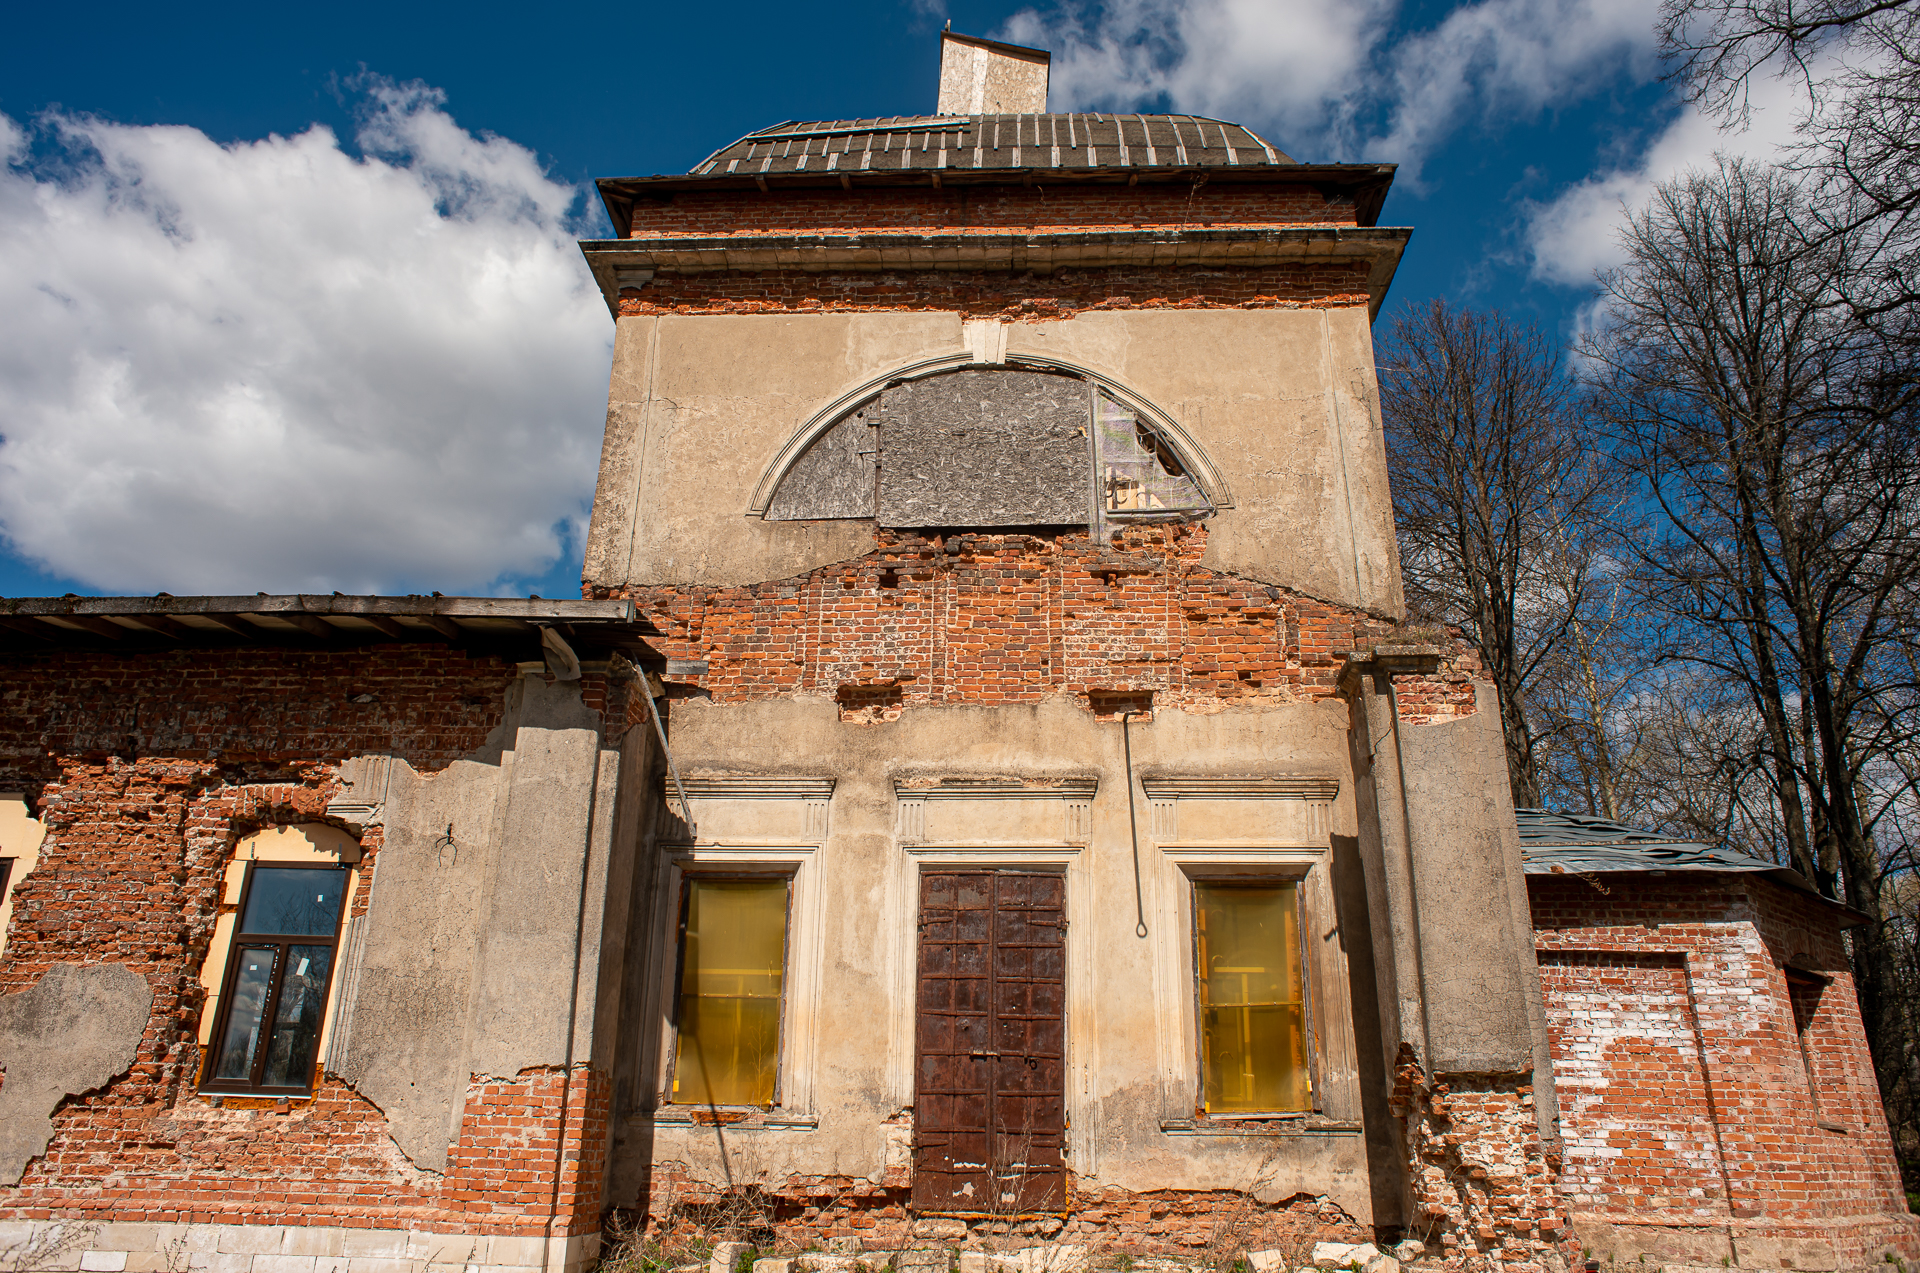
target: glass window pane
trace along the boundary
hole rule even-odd
[[[769,1105],[773,1102],[777,1072],[786,929],[787,886],[784,880],[744,881],[691,880],[687,889],[682,973],[678,1004],[679,1042],[671,1099],[680,1103],[723,1105]]]
[[[259,1039],[261,1019],[270,986],[276,951],[275,947],[242,947],[238,953],[238,968],[233,981],[226,1029],[213,1072],[213,1079],[245,1082],[249,1079]]]
[[[1297,885],[1285,884],[1196,884],[1194,891],[1204,1106],[1210,1112],[1297,1111],[1312,1107],[1307,1059],[1303,983],[1298,952]]]
[[[261,1085],[271,1087],[306,1087],[311,1080],[313,1060],[323,1020],[327,978],[333,952],[330,946],[291,946],[274,1015],[274,1026]]]
[[[253,868],[242,933],[332,937],[336,931],[347,873],[346,869],[279,868],[258,866]]]

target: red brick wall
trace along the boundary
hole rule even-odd
[[[1367,305],[1368,266],[1355,261],[1331,260],[1311,264],[1233,269],[1112,267],[1063,270],[1049,276],[977,271],[911,273],[770,271],[660,276],[643,287],[622,289],[619,302],[621,315],[897,310],[958,312],[968,316],[1041,321],[1066,319],[1088,310],[1320,307]]]
[[[381,1112],[334,1079],[305,1101],[226,1100],[221,1108],[197,1096],[200,970],[212,936],[225,869],[240,838],[268,824],[322,820],[341,759],[388,751],[426,773],[478,748],[500,720],[513,663],[437,645],[388,645],[350,651],[212,650],[8,655],[0,666],[0,786],[29,790],[47,832],[36,869],[19,881],[0,973],[0,994],[31,987],[52,963],[124,963],[146,978],[156,998],[131,1071],[102,1090],[63,1102],[47,1153],[29,1165],[19,1187],[0,1189],[0,1217],[84,1216],[97,1220],[320,1224],[360,1227],[463,1226],[470,1231],[539,1232],[552,1199],[560,1076],[542,1071],[474,1092],[461,1138],[500,1134],[500,1119],[522,1118],[520,1152],[486,1154],[474,1172],[506,1170],[513,1187],[478,1214],[468,1212],[460,1169],[443,1179],[415,1170],[387,1135]],[[596,1228],[607,1109],[604,1081],[581,1068],[571,1080],[560,1216],[577,1231]],[[643,703],[603,677],[588,677],[583,692],[615,733]],[[364,914],[379,834],[363,836],[364,867],[353,910]]]
[[[1210,710],[1243,699],[1319,698],[1331,695],[1345,654],[1392,633],[1390,623],[1200,566],[1208,534],[1203,524],[1130,528],[1111,547],[1098,544],[1085,532],[924,534],[880,529],[874,553],[787,579],[738,587],[656,587],[631,590],[638,607],[664,634],[653,643],[669,658],[708,660],[708,671],[697,683],[719,703],[806,693],[836,696],[847,719],[871,719],[926,703],[1010,704],[1106,690],[1151,691],[1155,705]],[[1463,684],[1470,711],[1471,687],[1457,671],[1441,692],[1456,709]]]
[[[1562,1193],[1577,1226],[1628,1226],[1659,1247],[1661,1229],[1673,1230],[1676,1256],[1683,1229],[1731,1232],[1745,1264],[1771,1251],[1807,1265],[1796,1244],[1829,1244],[1849,1266],[1873,1262],[1888,1243],[1910,1257],[1920,1253],[1920,1233],[1907,1211],[1834,916],[1817,902],[1759,877],[1687,873],[1663,879],[1619,875],[1529,879],[1565,1151]],[[1791,960],[1830,974],[1812,1029],[1821,1109],[1811,1098],[1783,968]]]
[[[477,1079],[468,1092],[459,1142],[450,1153],[444,1195],[448,1208],[465,1213],[464,1229],[471,1232],[513,1232],[543,1218],[556,1199],[554,1172],[559,1169],[558,1207],[563,1220],[554,1230],[555,1235],[598,1230],[611,1089],[604,1076],[578,1065],[570,1073],[557,1067],[531,1070],[514,1077]]]
[[[658,277],[643,288],[623,288],[619,303],[621,315],[897,310],[930,310],[1031,321],[1065,319],[1087,310],[1333,307],[1366,305],[1368,269],[1363,263],[1335,260],[1307,265],[1226,270],[1203,268],[1091,268],[1060,271],[1050,276],[962,271],[919,274],[774,271]]]
[[[1409,1045],[1403,1043],[1397,1060],[1391,1106],[1400,1121],[1413,1211],[1408,1233],[1452,1266],[1475,1270],[1548,1268],[1567,1242],[1567,1222],[1553,1183],[1559,1166],[1541,1142],[1532,1086],[1524,1074],[1426,1074]]]
[[[1357,224],[1351,195],[1329,196],[1309,186],[1244,186],[1225,183],[1079,186],[1041,181],[1029,186],[914,188],[748,192],[738,191],[682,192],[663,202],[641,199],[633,207],[631,237],[809,234],[830,227],[884,233],[1048,231],[1114,229],[1192,229]]]

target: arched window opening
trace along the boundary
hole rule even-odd
[[[1078,376],[1052,371],[972,368],[894,383],[825,429],[791,465],[774,490],[765,514],[768,520],[872,519],[881,526],[904,528],[1080,525],[1207,516],[1214,508],[1167,438],[1110,391]]]

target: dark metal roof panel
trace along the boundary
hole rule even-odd
[[[0,598],[0,650],[41,651],[70,647],[127,650],[256,641],[337,644],[395,640],[507,642],[538,644],[538,627],[552,626],[596,646],[624,646],[652,632],[629,601],[421,596],[369,596],[261,593],[241,596]]]
[[[1543,873],[1556,863],[1565,869],[1588,871],[1670,869],[1761,871],[1779,869],[1777,865],[1725,847],[1690,841],[1596,817],[1525,808],[1515,810],[1527,872]]]
[[[1866,918],[1859,913],[1819,894],[1799,872],[1724,846],[1682,839],[1601,818],[1539,809],[1515,809],[1526,875],[1707,871],[1754,873],[1819,899],[1858,921]]]
[[[1197,116],[1087,113],[1011,114],[1007,115],[890,117],[882,119],[784,122],[748,135],[714,153],[690,171],[692,176],[759,176],[794,173],[941,171],[1292,166],[1295,161],[1242,125]]]

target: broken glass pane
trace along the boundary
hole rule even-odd
[[[1203,1104],[1208,1112],[1289,1112],[1311,1108],[1297,920],[1297,885],[1289,884],[1196,884],[1194,894],[1203,1074]]]
[[[775,1097],[786,934],[787,881],[695,880],[688,881],[678,1010],[679,1043],[671,1098],[677,1103],[716,1105],[771,1105]]]
[[[1095,395],[1101,491],[1105,509],[1111,512],[1144,512],[1207,509],[1210,504],[1164,439],[1132,411],[1103,391]]]

